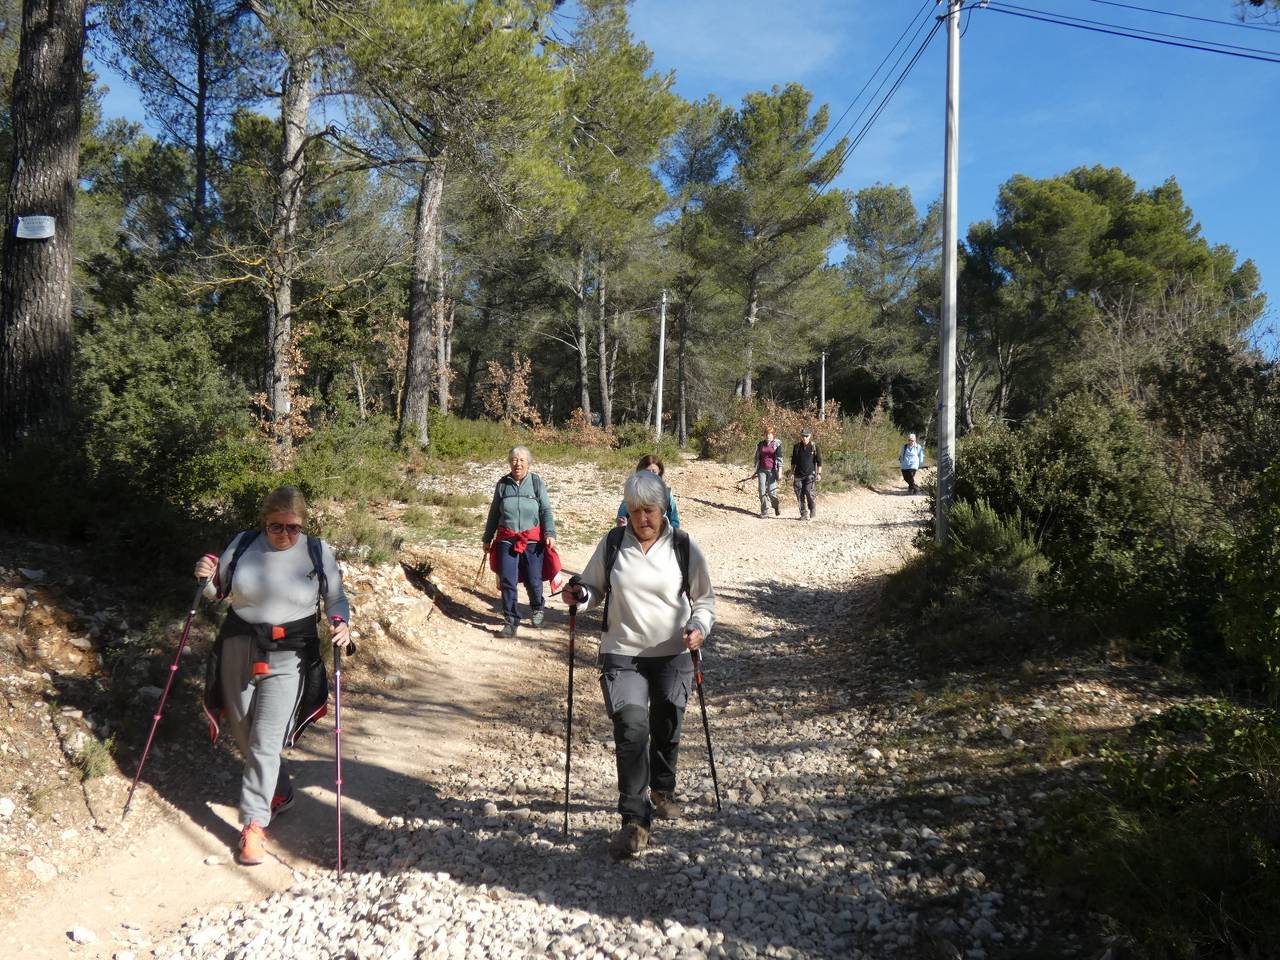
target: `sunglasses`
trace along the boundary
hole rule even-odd
[[[302,529],[302,524],[285,524],[277,522],[267,523],[266,528],[269,533],[276,535],[287,533],[291,536],[298,536]]]

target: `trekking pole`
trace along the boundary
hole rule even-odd
[[[208,577],[201,580],[191,603],[177,652],[169,670],[169,676],[153,716],[153,721],[135,777],[130,787],[122,813],[122,820],[127,816],[135,790],[138,784],[176,674],[184,648],[188,640],[194,617],[202,595],[212,577]]]
[[[704,694],[700,650],[692,650],[692,657],[695,674],[695,683],[698,695],[706,740],[709,761],[716,801],[717,812],[721,811],[722,807],[708,718]]]
[[[343,782],[341,760],[341,662],[342,654],[340,645],[334,644],[333,649],[335,709],[334,715],[336,815],[337,863],[337,876],[341,879],[343,863],[342,825],[342,786]]]
[[[473,588],[478,586],[485,566],[489,558],[489,552],[485,550],[473,581]]]
[[[566,748],[563,834],[567,839],[569,827],[571,753],[573,702],[573,684],[576,648],[576,623],[577,603],[571,603],[569,607],[569,661],[566,736]]]

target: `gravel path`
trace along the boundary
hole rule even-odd
[[[345,877],[309,869],[294,886],[260,903],[216,910],[187,923],[154,950],[159,957],[277,958],[650,957],[986,957],[988,949],[1027,934],[998,922],[1001,894],[930,826],[942,813],[915,803],[891,803],[903,784],[894,773],[906,756],[887,742],[884,714],[867,696],[882,654],[861,643],[861,615],[880,572],[897,564],[924,520],[922,500],[863,490],[823,498],[818,522],[800,523],[793,505],[780,519],[751,517],[752,497],[734,493],[731,469],[691,463],[670,473],[686,524],[711,559],[720,602],[705,673],[724,810],[716,814],[698,709],[689,705],[681,764],[685,820],[655,824],[654,845],[634,861],[615,865],[606,854],[607,837],[617,825],[612,743],[594,677],[596,614],[580,617],[570,836],[561,837],[564,742],[564,614],[556,612],[528,646],[527,672],[460,767],[429,770],[430,784],[396,816],[351,838]],[[938,807],[986,806],[993,801],[941,784],[934,790]],[[582,545],[568,559],[575,569],[589,553]],[[555,469],[543,473],[554,490]]]

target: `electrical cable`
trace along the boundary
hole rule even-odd
[[[1091,2],[1118,8],[1167,16],[1174,18],[1226,26],[1238,27],[1272,33],[1280,33],[1280,29],[1269,25],[1252,23],[1236,20],[1226,20],[1196,16],[1120,2],[1116,0],[1091,0]]]
[[[1248,47],[1191,36],[1172,34],[1142,28],[1115,24],[1014,4],[995,1],[993,6],[1007,9],[1011,8],[1092,26],[1122,30],[1153,37],[1201,44],[1224,50],[1234,50],[1271,56],[1280,56],[1280,51],[1269,49]]]
[[[867,80],[836,121],[829,126],[827,132],[813,149],[815,157],[821,148],[867,90],[911,29],[922,16],[927,13],[928,9],[935,5],[936,0],[926,0],[921,8],[912,18],[895,41]]]
[[[1109,35],[1140,40],[1176,48],[1189,49],[1269,63],[1280,63],[1280,52],[1270,52],[1272,56],[1263,56],[1192,42],[1178,42],[1133,32],[1111,25],[1114,29],[1101,26],[1094,26],[1050,16],[1043,16],[1018,8],[1007,7],[993,3],[984,8],[997,13]]]

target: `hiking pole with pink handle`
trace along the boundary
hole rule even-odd
[[[343,781],[341,759],[341,703],[342,651],[341,645],[333,644],[335,714],[334,715],[335,756],[336,824],[337,854],[337,876],[341,878],[343,865],[342,820],[342,787]],[[331,618],[331,626],[336,629],[341,622],[340,618]]]
[[[691,651],[695,677],[695,683],[701,711],[716,802],[717,813],[721,811],[722,807],[708,718],[704,693],[700,651],[695,649]]]
[[[153,721],[138,768],[128,793],[122,812],[122,820],[128,815],[133,796],[140,779],[146,760],[150,750],[168,697],[173,684],[201,597],[211,578],[207,577],[201,580],[191,604],[175,657],[169,668],[169,675],[153,716]]]

